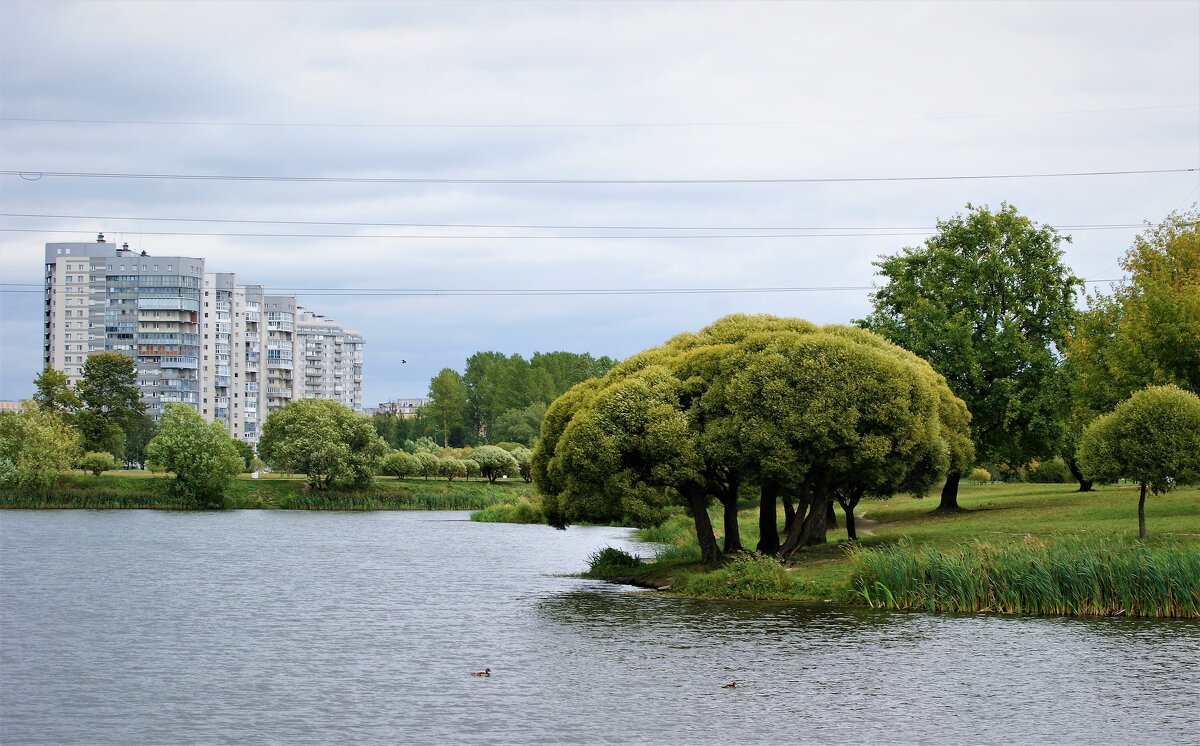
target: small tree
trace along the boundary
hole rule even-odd
[[[1157,495],[1167,492],[1179,483],[1187,484],[1200,481],[1200,398],[1173,385],[1145,388],[1120,404],[1110,413],[1099,417],[1085,429],[1079,445],[1079,464],[1088,478],[1109,483],[1125,477],[1140,483],[1138,510],[1139,536],[1146,537],[1144,506],[1147,490]]]
[[[384,459],[381,469],[382,474],[394,476],[400,479],[420,473],[421,465],[417,458],[403,451],[394,451]]]
[[[383,457],[389,449],[385,441],[377,435],[371,421],[339,403],[327,400],[304,399],[293,401],[267,417],[258,446],[260,456],[274,468],[305,474],[312,489],[324,490],[337,480],[355,488],[369,487]]]
[[[415,457],[419,465],[419,469],[418,473],[426,479],[428,479],[432,476],[438,476],[440,460],[432,452],[426,451],[418,451]]]
[[[479,465],[481,475],[493,484],[501,475],[518,473],[520,468],[516,459],[510,454],[502,449],[495,446],[482,446],[472,451],[471,459]]]
[[[531,481],[531,465],[532,453],[529,449],[521,447],[521,448],[514,449],[510,452],[517,463],[521,477],[527,483]]]
[[[464,459],[463,462],[467,472],[466,477],[468,480],[472,477],[477,477],[481,476],[481,470],[479,464],[472,459]]]
[[[92,451],[84,455],[80,462],[80,466],[86,471],[90,471],[93,475],[98,477],[105,471],[116,469],[116,461],[111,453],[105,452]]]
[[[168,403],[164,407],[157,434],[146,448],[147,457],[176,474],[174,488],[177,493],[194,499],[209,507],[221,507],[225,492],[243,466],[242,458],[221,421],[205,422],[202,416],[189,406],[178,403]]]
[[[439,459],[438,470],[438,474],[451,482],[457,477],[465,478],[467,475],[467,468],[463,460],[452,458]]]

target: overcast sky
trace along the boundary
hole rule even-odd
[[[19,2],[0,2],[0,171],[0,182],[0,400],[29,397],[42,362],[41,288],[45,242],[94,239],[96,231],[150,253],[204,257],[207,269],[298,295],[302,304],[366,335],[364,403],[426,394],[429,377],[483,349],[522,354],[560,349],[621,358],[732,312],[766,312],[840,324],[868,313],[875,258],[921,242],[934,222],[974,205],[1007,203],[1072,237],[1065,259],[1077,275],[1094,281],[1120,277],[1118,260],[1139,229],[1124,226],[1156,221],[1200,198],[1198,172],[969,180],[796,181],[925,176],[973,176],[1188,169],[1200,166],[1200,4],[1195,2],[677,3]],[[45,172],[397,179],[393,182],[80,178]],[[484,295],[496,291],[609,291],[751,289],[739,293]],[[477,183],[469,180],[531,180],[543,183]],[[625,183],[544,183],[553,179]]]

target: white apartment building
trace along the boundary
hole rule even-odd
[[[266,415],[296,398],[328,398],[361,412],[363,338],[324,317],[298,307],[296,297],[267,295],[261,285],[239,285],[235,273],[206,273],[203,258],[154,256],[105,242],[102,233],[95,243],[46,243],[44,362],[64,372],[72,384],[80,379],[87,354],[115,350],[133,356],[146,411],[157,420],[165,402],[184,402],[194,407],[208,420],[223,419],[233,437],[252,443],[257,442]]]
[[[339,324],[325,317],[299,307],[294,336],[296,365],[295,384],[295,395],[305,398],[331,399],[358,411],[362,410],[361,384],[363,339],[357,332],[346,330]]]

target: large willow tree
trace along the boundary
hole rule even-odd
[[[866,331],[838,326],[819,328],[802,320],[738,315],[722,319],[698,333],[682,335],[620,363],[604,377],[574,387],[548,409],[531,469],[552,523],[561,526],[580,520],[629,520],[653,523],[670,502],[681,504],[692,514],[703,560],[711,563],[721,556],[707,510],[713,499],[724,505],[725,552],[741,549],[737,523],[737,496],[741,486],[757,486],[760,497],[760,551],[788,553],[825,540],[825,521],[834,499],[843,504],[849,520],[858,498],[926,488],[949,470],[969,464],[972,456],[966,407],[951,394],[943,379],[919,358]],[[780,498],[784,500],[786,542],[780,543],[777,515]]]

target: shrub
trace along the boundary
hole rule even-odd
[[[98,477],[105,471],[116,469],[116,461],[111,453],[105,452],[92,451],[84,455],[80,462],[80,467],[86,471],[90,471],[93,475]]]
[[[1031,464],[1028,474],[1028,481],[1035,483],[1072,483],[1074,479],[1066,463],[1060,458],[1055,458],[1048,461]]]
[[[968,479],[975,482],[983,484],[991,481],[991,474],[985,469],[981,467],[976,467],[968,474]]]

